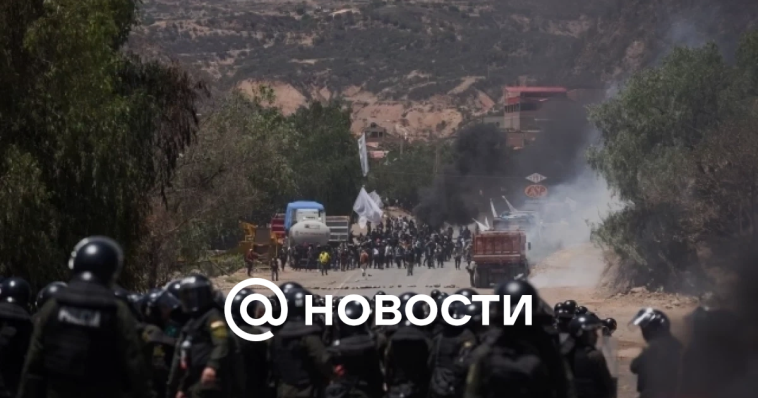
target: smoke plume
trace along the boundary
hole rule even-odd
[[[506,174],[506,144],[504,135],[491,125],[474,125],[460,132],[454,146],[453,163],[444,166],[431,187],[420,192],[420,203],[414,209],[414,215],[422,221],[434,227],[439,227],[445,223],[458,224],[467,224],[478,215],[484,197],[491,192],[499,179]]]

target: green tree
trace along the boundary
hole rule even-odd
[[[194,144],[184,152],[178,163],[174,180],[166,192],[168,206],[155,206],[149,244],[152,279],[158,283],[165,281],[182,268],[192,268],[208,259],[208,249],[232,249],[241,238],[239,220],[261,225],[269,222],[273,214],[281,212],[295,189],[294,174],[290,166],[286,150],[296,133],[292,125],[276,108],[269,106],[274,97],[270,89],[263,87],[251,97],[235,91],[220,99],[206,115]]]
[[[328,214],[351,214],[354,198],[361,186],[362,180],[358,150],[355,137],[351,133],[350,110],[344,107],[341,101],[332,101],[327,104],[312,102],[309,106],[298,109],[289,119],[294,126],[296,133],[290,148],[291,154],[290,159],[292,168],[295,172],[297,196],[292,199],[313,200],[318,201],[326,207]]]
[[[101,234],[110,236],[123,243],[130,259],[135,258],[150,209],[151,191],[161,192],[169,184],[178,155],[191,141],[196,129],[195,107],[199,86],[177,66],[142,60],[121,50],[137,16],[135,2],[127,0],[75,0],[31,1],[10,0],[0,4],[0,86],[4,94],[0,104],[0,211],[0,263],[4,273],[27,277],[35,285],[67,277],[64,265],[73,245],[86,235]],[[134,287],[143,281],[144,264],[129,260],[121,279],[123,284]]]
[[[659,67],[651,68],[634,75],[617,97],[593,109],[590,118],[602,133],[602,146],[590,149],[589,164],[602,175],[625,204],[624,209],[611,215],[595,228],[594,237],[617,254],[622,262],[624,277],[631,278],[633,284],[649,284],[655,287],[686,288],[707,280],[697,253],[699,249],[725,239],[740,240],[753,235],[745,231],[752,228],[755,199],[750,190],[758,187],[751,152],[758,138],[749,126],[755,119],[748,81],[753,78],[751,61],[758,52],[758,42],[753,34],[744,39],[738,53],[741,62],[737,67],[727,66],[714,43],[700,48],[675,48]]]

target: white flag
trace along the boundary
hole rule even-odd
[[[379,208],[383,208],[383,203],[380,196],[378,195],[376,191],[372,191],[369,195]]]
[[[358,141],[359,157],[360,159],[362,172],[364,177],[368,174],[369,170],[368,157],[366,143],[366,138],[365,133],[361,135]]]
[[[379,207],[372,199],[366,191],[365,188],[362,187],[354,204],[353,209],[359,217],[359,226],[363,219],[378,225],[382,220],[383,211]]]

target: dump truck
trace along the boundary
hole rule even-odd
[[[529,266],[527,258],[527,251],[531,249],[531,243],[527,242],[526,232],[519,230],[491,230],[474,233],[472,252],[472,260],[475,264],[474,287],[479,288],[488,288],[492,285],[521,276],[525,278],[529,276]]]

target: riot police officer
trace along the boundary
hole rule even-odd
[[[168,396],[185,397],[227,397],[234,393],[238,387],[234,383],[231,371],[234,361],[235,346],[224,317],[214,301],[214,289],[209,279],[201,275],[193,275],[182,279],[179,290],[179,297],[183,311],[190,317],[179,336],[180,349],[175,355],[168,383],[169,387]]]
[[[386,380],[389,397],[423,398],[427,396],[429,377],[427,362],[431,352],[431,343],[426,332],[421,328],[409,322],[406,314],[409,309],[417,319],[425,319],[427,314],[424,302],[417,302],[411,306],[407,303],[415,294],[410,292],[400,296],[401,303],[402,321],[390,338],[385,358]]]
[[[157,288],[148,292],[143,301],[144,305],[141,310],[145,319],[142,335],[145,355],[153,384],[154,392],[157,398],[166,397],[166,388],[168,381],[179,333],[187,319],[181,315],[181,302],[165,289]]]
[[[24,279],[14,277],[5,279],[0,283],[0,397],[15,397],[17,392],[25,359],[33,328],[32,320],[28,308],[29,301],[31,297],[31,289],[29,285]]]
[[[443,332],[446,324],[442,316],[442,312],[438,311],[433,323],[430,326],[431,337],[433,338]],[[438,292],[434,298],[438,309],[442,309],[442,304],[449,295],[444,292]],[[460,303],[459,301],[454,303]]]
[[[637,388],[640,398],[668,396],[674,396],[676,393],[680,368],[680,359],[682,352],[682,344],[671,334],[669,318],[662,312],[652,308],[644,308],[639,311],[629,324],[641,328],[643,337],[649,345],[632,361],[630,366],[631,372],[637,375]]]
[[[466,398],[485,397],[504,397],[517,390],[524,396],[534,396],[571,397],[575,396],[569,368],[562,357],[554,340],[540,323],[536,322],[532,325],[526,325],[525,312],[521,311],[512,326],[502,327],[506,311],[513,312],[522,296],[531,296],[532,308],[538,308],[541,304],[541,300],[535,288],[524,280],[514,280],[498,285],[494,293],[500,297],[500,302],[496,304],[492,322],[496,328],[474,352],[465,394]],[[510,296],[511,308],[506,309],[503,303],[506,295]]]
[[[380,398],[384,395],[383,386],[383,376],[381,368],[382,343],[377,339],[377,335],[370,333],[366,322],[356,326],[345,324],[341,318],[337,318],[337,326],[335,339],[328,350],[335,366],[335,375],[332,384],[327,387],[325,394],[326,398],[335,397],[366,398]],[[345,306],[345,313],[348,318],[355,320],[364,315],[363,305],[356,301],[350,301]]]
[[[36,297],[35,306],[39,311],[43,307],[45,303],[59,291],[65,289],[68,285],[64,282],[60,281],[56,281],[49,284],[39,291]]]
[[[271,352],[273,371],[279,383],[277,394],[278,398],[291,398],[321,396],[328,380],[332,377],[332,371],[330,357],[321,339],[323,331],[319,325],[306,325],[305,318],[305,305],[306,295],[311,294],[304,289],[297,287],[293,287],[286,290],[284,294],[287,301],[288,309],[287,320],[272,338]]]
[[[73,250],[69,263],[73,276],[66,289],[59,291],[44,304],[37,320],[21,382],[19,397],[57,396],[90,397],[94,398],[120,396],[127,394],[133,397],[149,397],[149,383],[145,371],[145,364],[136,330],[136,323],[127,306],[115,297],[111,289],[119,274],[123,264],[122,250],[116,242],[106,237],[90,237],[79,242]],[[113,367],[116,362],[124,365],[116,372]]]
[[[745,347],[744,340],[739,337],[746,328],[742,324],[741,320],[731,311],[724,309],[712,309],[705,307],[699,307],[687,317],[691,327],[691,339],[682,356],[682,365],[680,388],[679,392],[681,397],[693,397],[712,398],[730,396],[724,392],[725,386],[733,384],[739,379],[745,378],[748,367],[749,356]]]
[[[477,340],[477,344],[483,341],[485,334],[490,330],[489,327],[483,324],[483,308],[481,302],[472,302],[471,304],[467,305],[462,309],[465,316],[470,316],[469,320],[465,326],[473,333]]]
[[[265,341],[257,342],[249,341],[236,336],[241,352],[245,373],[244,377],[245,389],[249,394],[254,393],[264,396],[269,396],[268,386],[269,368],[267,360],[268,350],[268,346]],[[233,299],[232,306],[232,312],[235,323],[244,332],[255,335],[263,334],[265,332],[261,328],[247,324],[242,317],[242,311],[241,304],[243,300],[253,293],[252,289],[245,288],[239,291]],[[262,306],[258,301],[253,301],[247,308],[248,315],[252,318],[258,318],[257,310]]]
[[[596,347],[598,340],[598,332],[602,328],[602,324],[597,318],[584,315],[572,319],[569,325],[569,334],[576,344],[570,354],[570,365],[573,372],[577,398],[614,398],[616,387],[604,356]]]
[[[450,398],[462,396],[466,378],[465,368],[457,366],[461,357],[465,357],[475,346],[477,339],[473,332],[464,325],[456,326],[443,321],[443,328],[440,334],[434,337],[430,362],[432,369],[429,396],[436,398]],[[461,302],[451,302],[448,308],[449,316],[454,320],[462,320],[466,316],[465,305]]]
[[[617,327],[617,323],[615,319],[613,318],[607,318],[601,321],[603,325],[603,334],[607,336],[612,336],[615,331],[616,331]]]
[[[558,333],[558,342],[561,353],[565,355],[573,349],[573,341],[570,337],[569,329],[569,325],[574,316],[573,313],[568,310],[569,306],[566,303],[562,302],[554,305],[555,323],[556,329]]]

